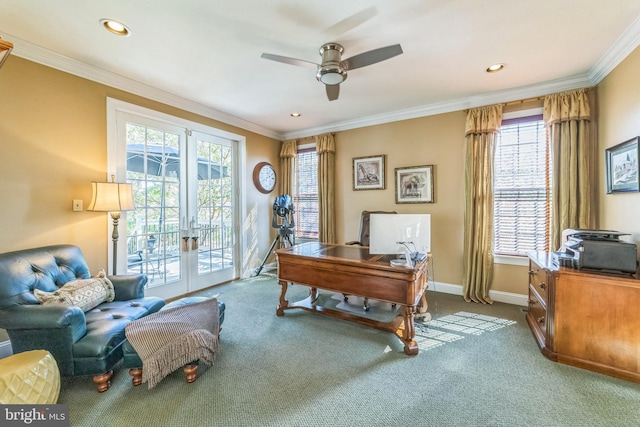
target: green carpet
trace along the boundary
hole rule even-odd
[[[134,388],[125,369],[117,365],[111,389],[99,395],[88,377],[64,379],[59,401],[70,406],[71,426],[386,426],[640,426],[640,385],[584,370],[551,362],[540,354],[520,307],[499,303],[488,305],[466,303],[458,296],[427,292],[433,326],[418,325],[419,355],[412,357],[404,356],[402,344],[394,335],[300,310],[287,311],[283,318],[275,315],[280,288],[271,276],[260,276],[220,286],[203,293],[218,296],[227,306],[219,350],[213,367],[201,367],[198,381],[187,385],[182,371],[175,371],[150,391],[144,384]],[[307,295],[307,288],[297,285],[290,288],[289,301],[301,299]]]

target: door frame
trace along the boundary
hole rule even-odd
[[[246,137],[241,135],[215,128],[211,126],[174,116],[161,112],[112,98],[107,97],[107,173],[105,178],[108,182],[111,176],[115,175],[116,181],[123,182],[126,178],[126,154],[121,152],[121,148],[117,145],[117,116],[119,111],[166,123],[175,126],[183,127],[187,130],[192,130],[225,138],[236,142],[236,166],[234,170],[234,179],[236,183],[235,194],[237,210],[234,214],[234,232],[236,236],[237,245],[235,254],[234,277],[240,278],[244,269],[242,254],[246,253],[247,243],[247,235],[242,232],[243,228],[242,220],[245,216],[246,210],[246,174],[242,173],[246,168]],[[118,260],[126,259],[126,245],[118,241]],[[111,240],[106,241],[107,247],[108,265],[112,265],[113,255]],[[112,231],[112,222],[107,220],[107,231],[105,236],[110,236]],[[126,270],[123,263],[119,263],[117,273],[123,274]],[[120,222],[126,224],[126,212],[122,212],[122,218]]]

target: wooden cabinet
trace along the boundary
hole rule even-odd
[[[533,251],[529,256],[529,303],[526,319],[543,354],[551,360],[640,383],[640,281],[637,275],[608,275],[570,268],[554,266],[551,253]]]

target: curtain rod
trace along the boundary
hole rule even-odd
[[[318,136],[326,135],[330,134],[334,136],[335,136],[335,133],[333,132],[328,132],[330,133],[321,134],[317,135],[309,136],[298,138],[293,138],[293,140],[295,140],[298,142],[303,142],[307,140],[313,140],[315,141]]]
[[[537,97],[529,98],[521,100],[508,102],[501,104],[504,106],[514,105],[526,103],[539,101],[544,99],[547,96],[539,96]],[[590,87],[588,88],[584,88],[585,92],[588,92],[594,89],[594,87]]]
[[[544,99],[544,96],[537,96],[539,97],[530,98],[516,101],[512,101],[501,104],[504,106],[514,105],[532,102],[539,101]]]

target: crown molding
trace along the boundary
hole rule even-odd
[[[493,92],[477,96],[439,103],[432,104],[351,120],[334,123],[329,125],[284,133],[284,139],[296,139],[325,133],[342,131],[381,124],[451,112],[488,105],[503,103],[542,96],[563,91],[593,86],[593,82],[585,74],[557,80],[500,91]]]
[[[588,74],[594,85],[598,84],[634,50],[640,45],[640,16],[634,20],[634,21],[621,35],[612,46],[592,68]]]
[[[11,54],[82,78],[83,78],[134,94],[216,120],[275,139],[281,139],[281,134],[232,115],[217,110],[177,95],[122,76],[76,60],[54,52],[8,34],[0,32],[0,36],[8,40],[12,40],[14,48]]]

